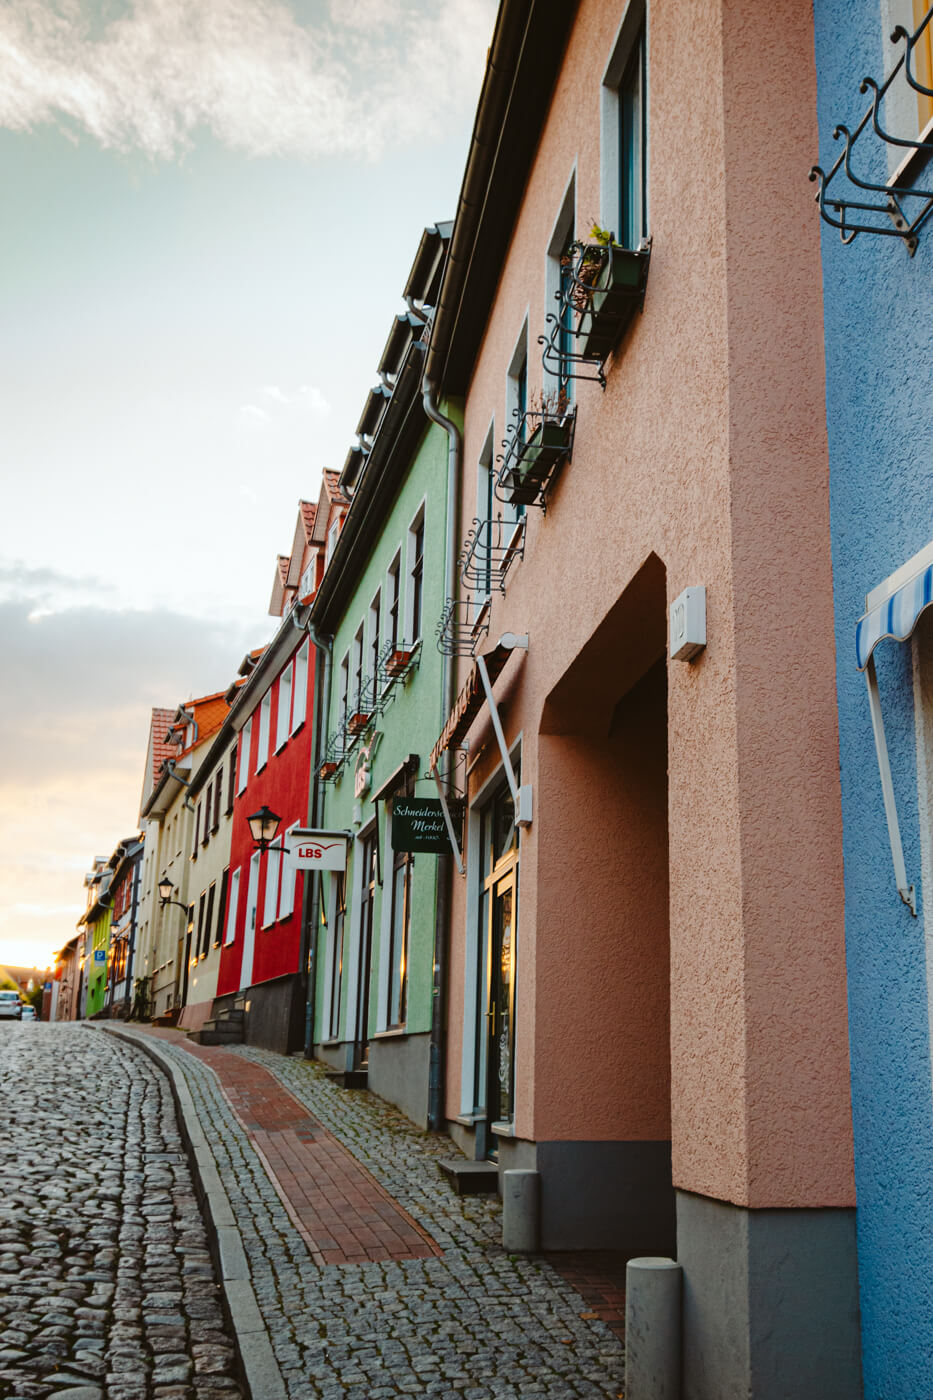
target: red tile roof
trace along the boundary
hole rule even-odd
[[[289,555],[277,555],[277,567],[283,588],[286,582],[290,560],[290,556]]]
[[[335,471],[325,469],[323,473],[324,483],[333,504],[348,505],[350,500],[339,487],[339,474]]]
[[[152,767],[147,777],[150,788],[158,781],[158,776],[164,760],[174,756],[175,751],[173,746],[165,742],[165,736],[174,718],[175,710],[161,707],[152,708],[151,731]]]
[[[304,500],[300,500],[299,505],[300,514],[304,530],[305,540],[308,545],[313,544],[313,529],[315,521],[317,509],[316,504]]]

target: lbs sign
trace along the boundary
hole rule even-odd
[[[295,828],[288,833],[291,865],[298,870],[346,871],[348,836],[344,831],[327,831]]]

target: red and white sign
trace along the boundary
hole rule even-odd
[[[343,831],[328,831],[294,828],[288,834],[291,864],[298,870],[346,871],[349,835]]]

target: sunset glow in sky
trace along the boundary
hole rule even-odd
[[[245,650],[269,637],[268,603],[276,554],[290,547],[298,498],[318,495],[321,468],[342,466],[423,226],[453,216],[495,11],[494,0],[198,0],[57,0],[0,0],[0,299],[0,461],[5,499],[0,521],[0,696],[0,963],[44,965],[69,937],[84,906],[82,879],[91,862],[136,830],[150,708],[227,687]]]

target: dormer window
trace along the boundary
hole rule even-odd
[[[325,568],[327,567],[333,554],[339,536],[341,520],[339,516],[334,519],[329,529],[327,539],[325,559]]]

